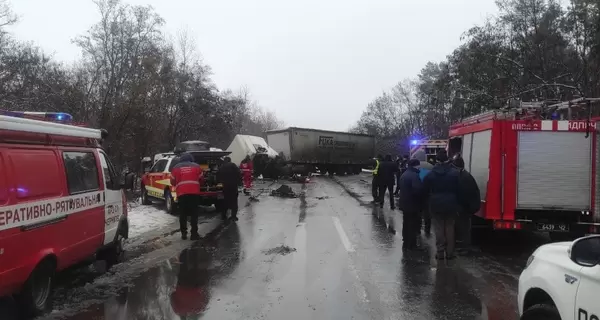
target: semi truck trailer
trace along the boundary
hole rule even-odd
[[[375,137],[370,135],[292,127],[284,129],[274,130],[266,132],[268,145],[280,154],[293,174],[306,175],[318,171],[322,174],[359,174],[363,168],[369,165],[375,153]]]

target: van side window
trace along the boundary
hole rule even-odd
[[[101,165],[103,170],[103,174],[107,188],[115,190],[120,190],[119,184],[118,184],[116,171],[114,167],[110,161],[107,155],[103,152],[99,152],[101,159]]]
[[[7,167],[7,172],[10,172],[15,179],[14,184],[10,186],[15,188],[16,196],[19,201],[32,201],[56,197],[63,195],[62,189],[57,187],[63,179],[64,174],[60,165],[57,155],[54,150],[40,149],[8,149],[4,155]]]
[[[95,156],[93,152],[63,152],[64,163],[67,175],[67,179],[69,191],[70,194],[74,194],[98,190],[99,186],[98,170]]]
[[[5,164],[3,157],[3,156],[0,152],[0,205],[3,204],[7,203],[8,199],[8,184],[6,175],[6,171],[8,170]]]
[[[152,174],[153,173],[163,172],[166,167],[167,163],[167,161],[166,159],[162,159],[158,161],[157,161],[153,168],[151,170]]]

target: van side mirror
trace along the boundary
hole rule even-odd
[[[568,253],[571,260],[579,265],[586,267],[592,267],[598,265],[600,262],[600,234],[591,236],[580,238],[574,241],[569,249]]]

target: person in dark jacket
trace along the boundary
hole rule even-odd
[[[432,219],[436,237],[437,259],[444,259],[444,253],[446,259],[452,259],[455,257],[454,252],[455,241],[454,236],[456,219],[460,210],[459,179],[459,171],[450,163],[446,150],[442,150],[437,153],[436,158],[438,162],[431,171],[424,179],[424,190]]]
[[[400,189],[400,181],[401,177],[408,167],[409,157],[408,155],[405,155],[401,158],[399,157],[396,162],[397,166],[398,166],[399,170],[397,174],[397,178],[396,189],[394,193],[396,196],[399,195]]]
[[[203,171],[199,164],[195,163],[193,155],[189,153],[184,153],[179,156],[179,161],[171,170],[171,186],[173,186],[177,195],[177,200],[179,208],[179,216],[180,228],[182,239],[187,239],[187,222],[189,216],[191,227],[191,240],[198,240],[200,237],[198,233],[198,211],[200,188],[204,180]]]
[[[384,208],[386,189],[389,193],[390,207],[393,211],[395,209],[394,196],[393,194],[396,174],[398,172],[398,168],[393,160],[391,155],[386,155],[384,161],[380,163],[378,171],[379,187],[379,200],[380,208]]]
[[[242,178],[241,172],[238,166],[231,162],[231,157],[225,157],[224,162],[219,169],[217,173],[217,180],[223,184],[223,191],[224,197],[221,215],[223,220],[227,220],[227,211],[231,209],[231,220],[238,221],[237,215],[238,207],[238,187]]]
[[[419,160],[419,172],[420,170],[419,176],[422,182],[425,177],[434,167],[431,163],[427,161],[427,155],[423,149],[420,149],[413,154],[413,159]],[[429,237],[431,233],[431,216],[427,206],[424,206],[423,210],[420,213],[420,217],[416,220],[417,226],[417,234],[420,234],[423,226],[424,228],[425,237]]]
[[[408,162],[406,171],[402,175],[399,182],[399,200],[398,202],[399,208],[403,213],[403,225],[402,229],[403,243],[403,249],[413,249],[417,247],[417,227],[418,225],[416,219],[420,219],[420,213],[423,207],[423,185],[419,175],[420,172],[418,168],[420,161],[413,159]]]
[[[465,250],[469,250],[471,246],[471,220],[473,215],[480,209],[481,201],[479,188],[475,179],[469,172],[465,170],[465,164],[463,158],[457,153],[452,162],[453,166],[459,170],[459,186],[460,184],[459,200],[461,208],[456,226],[456,232],[458,240],[457,245]]]

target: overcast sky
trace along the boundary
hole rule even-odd
[[[220,89],[236,89],[246,85],[260,105],[275,112],[287,125],[335,130],[345,130],[354,123],[371,100],[404,78],[415,77],[427,61],[440,61],[460,44],[460,35],[474,24],[482,23],[488,15],[498,12],[493,0],[311,0],[295,1],[273,0],[123,0],[131,4],[150,4],[166,21],[166,32],[173,34],[186,27],[194,38],[205,62],[211,66],[214,73],[213,79]],[[71,39],[85,32],[99,17],[91,0],[9,0],[21,20],[12,30],[19,39],[34,41],[58,60],[72,62],[80,56],[78,48],[71,43]]]

